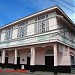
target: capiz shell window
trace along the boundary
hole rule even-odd
[[[33,35],[34,33],[34,24],[31,24],[27,26],[27,35]]]
[[[14,33],[12,35],[12,39],[18,38],[17,37],[17,35],[18,29],[14,29],[12,33]]]
[[[5,33],[1,33],[1,41],[4,41],[5,39]]]

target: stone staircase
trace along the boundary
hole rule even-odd
[[[74,74],[75,74],[75,68],[73,66],[71,69],[71,73]]]

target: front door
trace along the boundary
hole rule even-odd
[[[30,57],[27,57],[27,69],[30,70]]]
[[[5,57],[5,67],[8,67],[8,57]]]
[[[20,57],[17,57],[17,68],[20,69],[21,68],[20,63]]]
[[[54,69],[54,56],[45,56],[45,70],[48,71],[53,71]]]

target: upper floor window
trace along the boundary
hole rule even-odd
[[[20,23],[22,24],[18,25],[18,37],[22,37],[26,36],[27,32],[27,25],[26,27],[25,23]]]
[[[38,33],[42,33],[48,31],[49,31],[49,22],[48,15],[45,15],[35,18],[35,22],[36,21],[34,26],[35,30],[34,28],[35,34]]]
[[[36,21],[34,24],[34,33],[37,34],[38,32],[38,23]]]
[[[46,15],[45,15],[35,18],[35,21],[47,19],[48,18],[48,14]]]
[[[38,21],[39,20],[45,19],[45,16],[42,16],[38,17]]]
[[[74,41],[72,40],[74,40],[73,37],[74,39],[74,35],[70,30],[69,34],[70,40]]]
[[[48,18],[48,15],[46,15],[46,18]]]
[[[0,37],[0,41],[4,41],[5,39],[5,32],[1,32]]]
[[[18,27],[25,25],[25,22],[22,22],[18,24]]]
[[[42,32],[45,32],[45,28],[46,30],[45,25],[46,25],[44,20],[43,22],[42,20]]]
[[[12,39],[12,31],[13,27],[10,27],[6,29],[5,36],[6,41],[7,40]]]
[[[49,31],[49,20],[48,19],[46,20],[40,20],[35,23],[35,33],[42,33],[48,31]]]

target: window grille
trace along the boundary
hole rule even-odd
[[[21,23],[18,25],[18,36],[19,38],[24,37],[26,36],[27,32],[27,25],[26,27],[25,22]]]
[[[53,56],[54,55],[53,50],[50,50],[50,49],[46,51],[45,56]]]
[[[13,27],[10,27],[6,29],[5,38],[7,40],[12,39],[12,31]]]
[[[43,33],[47,31],[49,31],[49,19],[47,19],[48,17],[48,15],[45,15],[35,18],[36,23],[35,21],[35,27],[34,28],[35,34],[38,33]]]

